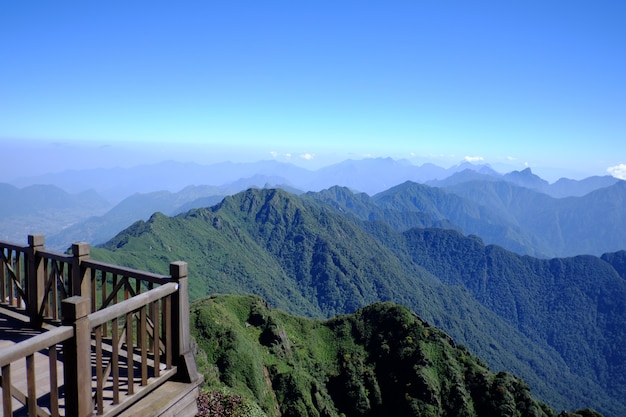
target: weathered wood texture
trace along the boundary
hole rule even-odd
[[[24,334],[31,332],[29,339],[5,341],[5,348],[0,351],[0,359],[3,415],[17,415],[24,410],[30,415],[103,416],[117,415],[147,397],[161,386],[173,380],[180,382],[179,401],[162,391],[159,400],[168,400],[167,409],[186,415],[194,410],[198,387],[201,382],[190,347],[189,308],[187,289],[187,263],[175,262],[170,265],[170,277],[89,260],[89,244],[79,243],[72,245],[72,255],[60,254],[45,250],[43,235],[30,235],[27,247],[0,241],[0,307],[8,317],[26,316],[27,327],[21,324]],[[47,372],[42,368],[40,355],[47,356]],[[18,389],[18,383],[27,385]]]
[[[1,374],[0,387],[2,402],[2,415],[7,416],[28,415],[51,416],[57,416],[62,406],[62,400],[59,394],[59,387],[63,385],[62,363],[58,359],[59,343],[73,336],[72,327],[60,327],[44,332],[31,330],[27,323],[8,315],[0,315],[0,362]]]

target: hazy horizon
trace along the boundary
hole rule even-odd
[[[452,168],[467,162],[479,166],[486,165],[502,174],[529,168],[537,175],[551,183],[561,178],[567,178],[579,180],[596,175],[612,175],[620,179],[619,172],[588,172],[552,167],[536,167],[511,161],[496,161],[495,163],[471,156],[421,157],[414,155],[370,155],[355,153],[317,155],[313,154],[304,154],[296,155],[267,152],[264,158],[261,152],[244,155],[240,152],[221,150],[214,152],[203,147],[178,146],[174,144],[140,144],[140,148],[133,144],[97,145],[90,143],[53,143],[23,142],[5,143],[2,147],[17,158],[8,158],[0,167],[0,183],[66,172],[97,169],[131,168],[168,162],[191,163],[207,166],[224,162],[243,163],[255,163],[265,161],[274,161],[290,164],[313,171],[349,160],[361,160],[371,158],[391,158],[397,161],[405,161],[417,166],[433,164],[443,168]]]
[[[626,3],[614,1],[591,4],[567,1],[510,3],[494,2],[347,2],[214,4],[200,1],[166,2],[110,2],[99,4],[70,1],[60,4],[11,2],[0,6],[0,52],[6,65],[0,66],[0,183],[25,176],[71,169],[141,165],[167,160],[212,164],[220,161],[249,162],[272,159],[314,169],[349,159],[388,157],[449,167],[466,160],[510,171],[528,168],[550,182],[562,177],[577,179],[599,174],[626,178],[626,52],[624,48]]]

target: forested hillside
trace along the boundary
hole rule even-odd
[[[487,365],[441,331],[425,322],[405,308],[391,303],[377,303],[346,315],[323,321],[293,316],[271,308],[260,298],[249,296],[214,296],[194,302],[191,309],[193,335],[198,343],[198,365],[209,388],[200,404],[207,415],[220,415],[208,411],[227,408],[235,415],[282,416],[286,417],[319,416],[481,416],[488,417],[509,416],[544,417],[557,415],[551,408],[535,400],[525,382],[505,372],[493,373]],[[589,410],[582,410],[570,416],[594,417],[595,413]]]
[[[613,285],[613,277],[623,280],[610,263],[594,257],[547,261],[515,255],[498,247],[485,246],[478,237],[466,237],[457,232],[441,232],[440,239],[422,244],[436,248],[432,253],[420,247],[420,237],[435,230],[413,229],[401,233],[381,218],[365,219],[343,208],[340,203],[331,204],[307,195],[299,197],[279,190],[249,190],[227,198],[214,207],[194,210],[171,218],[157,213],[146,222],[138,222],[98,250],[94,249],[94,257],[136,267],[165,272],[170,261],[182,259],[190,263],[190,295],[196,299],[215,293],[259,294],[273,306],[294,314],[321,318],[346,313],[379,301],[392,301],[406,306],[485,360],[494,371],[506,370],[525,379],[533,393],[556,409],[594,407],[609,416],[626,415],[624,386],[619,378],[610,387],[608,382],[624,365],[624,358],[615,347],[623,345],[623,330],[616,324],[625,322],[623,287]],[[358,199],[368,204],[368,197],[360,195]],[[554,327],[540,327],[551,321]],[[476,291],[475,286],[491,290]],[[550,265],[563,265],[559,270]]]
[[[521,230],[529,243],[523,243],[548,257],[587,254],[599,256],[606,252],[621,250],[626,246],[626,237],[622,231],[626,228],[626,181],[618,181],[613,185],[595,190],[583,196],[577,197],[556,198],[502,181],[479,181],[465,183],[444,189],[482,206],[491,208],[496,212],[508,215],[508,222]],[[490,238],[488,242],[503,244]],[[478,234],[483,237],[480,231],[471,231]]]
[[[606,252],[621,250],[626,246],[626,235],[620,231],[626,230],[626,182],[617,180],[613,185],[595,190],[581,197],[555,198],[543,193],[495,178],[473,173],[468,180],[437,187],[433,187],[409,181],[372,196],[361,193],[354,193],[343,187],[335,187],[308,195],[332,206],[344,213],[350,213],[363,220],[379,220],[389,224],[400,232],[415,227],[440,227],[456,229],[466,234],[476,234],[489,244],[497,244],[517,253],[546,258],[590,254],[599,256]]]
[[[612,264],[594,256],[582,256],[544,260],[514,254],[496,246],[485,246],[478,239],[466,238],[456,232],[437,229],[413,229],[404,233],[413,261],[436,275],[449,285],[461,285],[469,290],[474,298],[512,324],[529,337],[546,341],[559,352],[575,374],[592,375],[614,397],[618,398],[626,392],[626,352],[622,348],[626,343],[626,283]],[[607,254],[606,259],[615,259],[616,255]]]

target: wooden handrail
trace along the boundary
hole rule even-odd
[[[45,349],[69,339],[73,336],[73,328],[70,326],[60,326],[43,333],[29,338],[23,341],[4,348],[0,352],[0,366],[3,366],[37,352],[41,350]]]
[[[14,251],[22,251],[22,252],[28,249],[29,247],[28,245],[24,246],[9,242],[0,240],[0,248],[7,249]]]
[[[89,323],[91,329],[97,326],[121,316],[139,309],[151,303],[177,291],[178,289],[178,284],[171,282],[113,305],[101,310],[95,312],[88,315]]]
[[[38,250],[37,255],[43,258],[44,258],[58,261],[72,264],[74,257],[70,255],[59,253],[53,251],[42,249],[43,250]]]
[[[137,279],[148,282],[151,282],[157,284],[164,284],[172,281],[169,276],[147,272],[117,265],[115,265],[89,259],[82,262],[84,267],[103,271]]]

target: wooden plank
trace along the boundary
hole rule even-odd
[[[170,416],[185,417],[191,417],[195,416],[197,412],[196,399],[198,395],[198,384],[187,384],[179,382],[168,381],[151,394],[122,413],[118,417]]]
[[[176,366],[170,370],[162,373],[161,377],[157,378],[151,378],[149,384],[145,386],[139,386],[135,391],[133,395],[128,395],[120,401],[120,404],[109,407],[105,412],[104,417],[118,416],[121,412],[144,398],[149,397],[148,401],[152,402],[158,399],[160,395],[149,396],[154,391],[164,384],[176,374]]]

